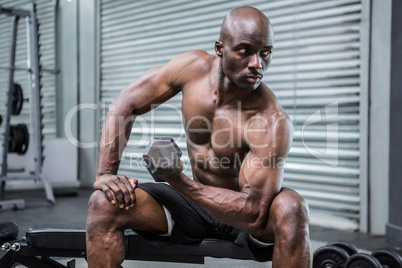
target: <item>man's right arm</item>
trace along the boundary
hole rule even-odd
[[[165,65],[148,71],[122,90],[110,106],[105,122],[102,134],[100,151],[99,156],[99,163],[94,189],[103,191],[111,204],[116,204],[121,208],[128,208],[133,206],[135,202],[135,197],[134,190],[137,184],[137,180],[128,178],[127,176],[117,174],[121,157],[130,136],[132,126],[136,116],[143,114],[177,94],[188,81],[196,79],[200,76],[200,63],[205,62],[201,59],[207,58],[206,53],[199,51],[182,54]]]

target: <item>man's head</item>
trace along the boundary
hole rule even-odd
[[[228,79],[237,87],[244,89],[255,89],[260,85],[263,74],[266,70],[271,60],[271,55],[273,47],[274,35],[272,27],[269,20],[262,12],[255,8],[251,7],[241,7],[233,10],[226,16],[221,26],[220,39],[215,44],[215,50],[218,56],[222,58],[221,63],[222,70]]]

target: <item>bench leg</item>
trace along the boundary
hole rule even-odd
[[[8,251],[0,260],[0,267],[9,268],[13,267],[13,265],[17,262],[17,258],[18,256],[17,252],[12,251]]]

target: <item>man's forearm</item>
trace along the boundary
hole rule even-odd
[[[244,192],[239,192],[227,189],[204,185],[189,178],[183,173],[181,173],[182,179],[175,182],[169,182],[175,189],[186,195],[205,211],[212,217],[228,225],[244,230],[249,233],[255,233],[267,223],[262,222],[261,219],[267,219],[269,204],[262,204],[255,200],[252,200],[248,194]]]
[[[117,174],[117,173],[121,159],[121,157],[130,136],[132,126],[134,121],[134,117],[128,112],[119,112],[114,110],[109,112],[105,121],[105,125],[103,129],[99,157],[99,164],[97,173],[97,177],[106,174]]]

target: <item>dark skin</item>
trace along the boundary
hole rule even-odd
[[[124,259],[123,230],[129,228],[162,234],[167,232],[166,216],[161,206],[145,192],[136,188],[138,181],[117,173],[121,155],[124,149],[134,120],[133,115],[140,115],[150,111],[152,104],[163,103],[181,91],[183,95],[182,110],[187,139],[187,144],[194,180],[183,174],[181,162],[173,175],[160,177],[177,190],[188,196],[211,216],[231,226],[244,230],[260,241],[275,243],[273,267],[311,267],[311,254],[308,230],[308,209],[302,197],[292,190],[282,187],[284,161],[291,145],[292,135],[292,122],[271,91],[261,80],[271,61],[273,46],[273,31],[268,19],[259,10],[249,7],[232,10],[222,24],[220,39],[215,45],[216,57],[202,51],[192,51],[179,56],[163,66],[149,71],[132,83],[120,93],[109,110],[102,137],[98,173],[94,184],[95,192],[90,198],[87,225],[87,250],[89,267],[118,267]],[[128,124],[119,124],[119,118]]]

